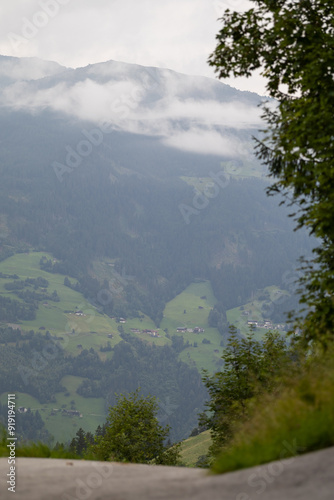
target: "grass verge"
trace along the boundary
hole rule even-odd
[[[334,349],[320,359],[314,359],[305,366],[296,380],[291,382],[277,395],[264,398],[259,404],[252,418],[239,428],[232,443],[217,458],[212,468],[214,473],[221,473],[254,466],[333,446],[334,445]]]
[[[205,431],[195,436],[189,438],[182,442],[180,451],[181,455],[181,459],[182,463],[184,463],[186,467],[195,467],[201,457],[206,456],[212,441],[210,431]]]

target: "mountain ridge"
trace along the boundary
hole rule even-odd
[[[184,76],[169,70],[154,69],[153,88],[145,83],[145,77],[151,78],[145,67],[110,61],[93,65],[30,82],[19,82],[1,91],[0,123],[3,133],[0,149],[0,169],[2,180],[0,213],[7,222],[2,248],[19,247],[19,242],[50,252],[64,264],[63,273],[77,278],[88,270],[94,260],[106,257],[116,259],[116,270],[138,277],[123,302],[137,304],[132,310],[142,310],[158,323],[166,302],[182,291],[198,276],[213,281],[217,298],[228,309],[246,301],[252,290],[276,283],[297,255],[297,248],[304,245],[304,236],[291,238],[288,252],[283,248],[292,225],[264,194],[265,169],[253,157],[251,137],[258,114],[259,96],[247,93],[248,105],[233,102],[221,103],[203,83],[211,82],[215,89],[241,97],[246,94],[214,80]],[[219,283],[234,281],[244,287],[237,292]],[[111,127],[108,134],[95,130],[103,120]],[[54,169],[55,164],[64,166],[65,174],[57,178]],[[262,251],[266,254],[266,272],[257,260]],[[124,72],[131,78],[139,76],[139,85],[124,79]],[[88,74],[97,75],[95,84],[85,78]],[[107,78],[107,85],[97,84],[101,75]],[[280,252],[285,256],[281,264],[274,260]],[[63,80],[63,91],[51,82]],[[66,79],[69,73],[72,87],[66,90]],[[36,90],[42,81],[43,87],[40,93]],[[120,315],[127,315],[126,310],[120,309]]]
[[[254,93],[240,91],[213,79],[186,75],[170,70],[112,61],[108,61],[75,69],[59,67],[50,75],[46,75],[41,79],[12,80],[10,84],[3,86],[2,92],[1,105],[11,109],[39,113],[46,109],[62,113],[73,119],[95,122],[108,122],[124,132],[147,134],[151,136],[162,136],[167,144],[171,146],[204,154],[219,154],[227,151],[235,157],[240,156],[240,142],[238,138],[238,130],[252,130],[261,123],[257,108],[262,99]],[[39,61],[43,66],[49,62]],[[22,60],[16,59],[17,65]],[[202,146],[198,147],[200,141]]]

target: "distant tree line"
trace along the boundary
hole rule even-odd
[[[178,360],[178,350],[174,347],[149,345],[124,333],[122,342],[114,346],[112,359],[102,361],[97,352],[92,349],[83,349],[77,357],[64,352],[48,334],[44,335],[38,333],[21,334],[16,330],[0,327],[0,392],[26,392],[35,397],[42,403],[55,401],[55,393],[66,391],[60,382],[65,375],[73,375],[85,378],[76,392],[85,397],[104,397],[106,408],[115,403],[115,393],[129,393],[141,386],[143,395],[151,394],[159,399],[159,418],[166,424],[171,425],[171,440],[177,440],[188,436],[197,421],[197,414],[203,407],[206,391],[197,370]]]
[[[9,297],[4,297],[0,295],[0,321],[15,323],[19,321],[32,320],[36,319],[36,312],[38,309],[40,302],[48,301],[59,302],[60,299],[56,290],[49,294],[47,290],[49,283],[46,279],[39,277],[36,279],[32,278],[28,278],[25,280],[20,280],[18,276],[14,275],[12,282],[5,283],[4,288],[22,300],[23,302],[18,301]]]
[[[10,230],[9,241],[26,242],[38,249],[52,252],[56,261],[44,257],[40,263],[42,270],[62,274],[75,281],[74,287],[111,316],[136,317],[140,312],[149,315],[159,326],[166,303],[182,291],[197,278],[210,279],[218,303],[226,310],[244,303],[255,290],[274,284],[280,284],[284,272],[295,264],[300,248],[310,249],[310,244],[303,235],[291,239],[292,228],[285,216],[264,195],[264,183],[258,180],[231,180],[223,194],[211,200],[208,206],[186,224],[178,207],[181,202],[191,206],[194,196],[193,189],[178,177],[157,178],[149,175],[142,177],[117,175],[115,183],[109,182],[110,170],[103,163],[96,176],[93,169],[83,167],[78,175],[68,176],[61,185],[48,178],[49,174],[27,177],[26,168],[21,171],[18,165],[11,171],[4,170],[0,188],[1,208],[8,218]],[[98,303],[97,296],[105,284],[92,276],[92,261],[106,258],[114,258],[114,270],[125,277],[121,299],[111,291],[112,298],[107,305]],[[24,194],[29,199],[9,196],[13,189]],[[126,276],[135,278],[127,281]]]

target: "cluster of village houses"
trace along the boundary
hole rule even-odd
[[[141,330],[136,328],[131,328],[131,332],[133,333],[142,334],[147,334],[153,337],[161,337],[161,336],[157,330],[145,329]],[[191,328],[183,327],[178,327],[177,330],[178,333],[187,333],[185,332],[192,333],[202,333],[206,331],[202,328],[198,327]]]
[[[67,416],[72,417],[76,416],[81,418],[84,416],[80,412],[76,410],[58,409],[53,409],[51,413],[52,416],[59,412],[61,412],[62,416]]]
[[[161,337],[161,335],[157,332],[159,331],[147,329],[142,330],[134,328],[131,328],[131,332],[133,333],[142,334],[147,334],[153,337]]]
[[[51,414],[53,417],[56,413],[61,412],[62,416],[69,416],[71,417],[76,416],[81,418],[84,416],[80,412],[76,410],[58,409],[54,408],[51,412]],[[25,413],[29,410],[25,407],[19,407],[18,410],[19,413]]]
[[[253,326],[257,328],[261,328],[269,330],[275,329],[276,330],[282,330],[286,327],[285,326],[284,324],[279,324],[275,325],[270,321],[266,321],[262,322],[250,320],[246,323],[250,326]]]
[[[178,333],[187,333],[185,332],[192,333],[202,333],[206,331],[202,328],[198,327],[191,328],[183,327],[178,327],[177,330]]]

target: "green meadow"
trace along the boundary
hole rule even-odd
[[[189,438],[182,442],[181,449],[181,461],[188,467],[195,467],[200,457],[208,455],[207,454],[212,441],[209,429],[206,431],[201,433],[196,436]]]
[[[263,312],[263,305],[269,301],[274,303],[283,297],[287,297],[290,295],[285,291],[276,286],[269,286],[259,292],[254,298],[254,299],[244,305],[227,311],[227,318],[229,323],[234,325],[240,330],[242,334],[246,335],[249,331],[248,321],[263,321],[267,318]],[[256,329],[255,336],[256,340],[260,340],[263,336],[266,330],[262,329]],[[261,300],[257,298],[265,293],[267,293],[269,298],[265,300]],[[289,308],[287,300],[287,311]],[[285,332],[278,330],[283,334]]]
[[[83,379],[82,377],[68,376],[64,376],[61,382],[68,392],[64,393],[55,393],[56,402],[42,404],[35,398],[25,393],[16,393],[16,407],[24,406],[34,411],[38,410],[45,424],[46,428],[54,438],[54,443],[58,442],[66,442],[73,438],[80,426],[86,431],[95,432],[96,428],[104,423],[106,419],[105,403],[103,398],[85,398],[77,394],[76,391]],[[69,416],[62,413],[62,409],[79,411],[82,416]],[[7,400],[7,392],[0,397],[1,402],[5,404]]]
[[[66,349],[74,355],[78,351],[77,344],[88,349],[92,347],[96,349],[110,341],[113,346],[120,340],[116,322],[107,316],[99,313],[97,309],[86,301],[82,294],[64,286],[64,275],[48,273],[40,269],[39,264],[41,257],[54,258],[49,254],[42,252],[33,252],[28,254],[17,254],[0,263],[0,272],[4,274],[18,275],[21,280],[40,277],[47,279],[49,283],[48,290],[51,294],[56,289],[61,302],[49,301],[39,305],[35,320],[29,321],[21,321],[19,326],[25,330],[47,330],[53,335],[60,335],[69,334],[69,341]],[[0,294],[21,301],[17,296],[5,290],[4,285],[13,280],[0,278]],[[82,311],[84,316],[77,316],[76,311]],[[108,339],[108,334],[113,334],[113,339]]]
[[[35,321],[21,321],[19,325],[23,330],[48,331],[53,335],[63,337],[66,351],[74,355],[80,353],[82,349],[92,348],[99,352],[100,346],[105,346],[109,341],[113,348],[121,340],[119,328],[143,341],[160,346],[172,343],[165,334],[182,336],[185,342],[189,341],[190,347],[182,351],[179,358],[201,370],[205,368],[211,371],[216,371],[219,366],[219,361],[222,354],[220,343],[222,339],[217,329],[208,327],[208,314],[216,302],[210,283],[206,282],[193,283],[185,290],[166,305],[163,321],[158,329],[150,318],[146,316],[127,320],[126,324],[121,324],[101,313],[93,306],[87,302],[81,294],[63,285],[65,275],[49,273],[40,269],[39,260],[44,256],[49,259],[53,259],[52,255],[44,252],[32,252],[17,254],[0,263],[0,272],[4,274],[18,275],[21,280],[40,277],[47,279],[49,283],[48,292],[57,291],[60,302],[49,301],[39,305]],[[199,327],[205,329],[205,333],[177,333],[177,328],[184,325],[188,328]],[[5,290],[4,285],[13,280],[0,278],[0,294],[19,300],[16,295]],[[153,337],[146,333],[135,334],[130,332],[132,328],[143,330],[158,330],[158,336]],[[109,268],[110,277],[114,272],[110,263],[106,263],[98,269],[101,273]],[[112,356],[112,352],[100,353],[102,360]],[[202,344],[203,339],[209,339],[211,344]]]
[[[65,350],[74,355],[80,353],[82,349],[92,348],[99,352],[99,348],[109,342],[113,348],[121,339],[119,330],[121,326],[123,331],[137,337],[146,342],[160,346],[171,343],[170,336],[178,335],[191,345],[180,353],[180,359],[196,368],[200,371],[204,368],[212,372],[220,369],[223,350],[221,345],[222,338],[217,329],[208,327],[208,315],[216,302],[210,282],[206,281],[193,283],[166,305],[164,315],[159,330],[148,316],[126,320],[126,324],[121,324],[101,313],[84,298],[82,294],[64,286],[64,275],[48,273],[40,269],[39,262],[43,256],[53,260],[52,255],[44,252],[33,252],[16,254],[0,263],[0,272],[4,274],[16,274],[21,279],[42,277],[49,281],[48,292],[57,291],[61,302],[41,302],[34,321],[22,321],[19,326],[24,330],[49,331],[52,335],[66,337]],[[263,320],[262,307],[264,302],[256,298],[243,306],[227,311],[227,319],[245,334],[249,331],[247,320]],[[115,275],[112,261],[94,264],[101,278],[106,275],[109,279]],[[278,287],[273,286],[264,289],[273,301],[286,292],[281,291]],[[13,280],[0,278],[0,294],[19,300],[14,294],[5,290],[4,285]],[[177,327],[185,327],[191,329],[197,326],[206,330],[202,333],[177,333]],[[146,333],[132,333],[130,329],[151,330],[158,330],[159,336],[153,337]],[[100,353],[102,360],[111,357],[113,352]],[[260,339],[264,332],[258,329],[255,336]],[[202,343],[205,338],[211,343]]]
[[[208,324],[208,318],[210,311],[217,302],[214,296],[209,280],[197,283],[192,283],[185,290],[166,305],[163,320],[160,327],[162,331],[167,329],[170,336],[175,335],[183,338],[185,342],[189,341],[190,347],[183,350],[180,355],[180,359],[195,367],[200,371],[205,368],[211,372],[217,371],[223,351],[223,349],[220,345],[222,337],[216,328],[210,328]],[[177,333],[177,327],[185,327],[192,329],[196,326],[205,330],[203,333],[192,333],[188,332]],[[203,339],[209,340],[211,344],[202,344]]]

